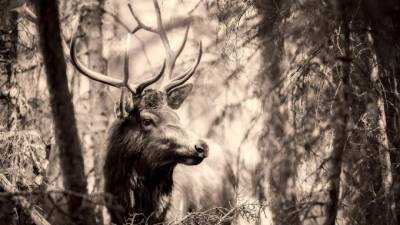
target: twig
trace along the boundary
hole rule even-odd
[[[230,216],[230,215],[235,213],[237,208],[235,207],[234,207],[228,211],[225,215],[220,218],[217,224],[218,225],[222,224],[222,223],[226,222],[227,219],[229,222],[228,216]]]
[[[13,198],[23,209],[31,218],[36,225],[50,225],[50,224],[34,207],[34,206],[29,203],[24,197],[20,196],[14,196]],[[18,191],[4,175],[0,173],[0,187],[2,188],[7,192],[13,193]]]

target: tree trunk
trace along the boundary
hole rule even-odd
[[[327,225],[335,225],[336,220],[340,205],[340,188],[341,184],[340,181],[342,169],[342,163],[344,151],[347,146],[348,136],[348,132],[347,125],[348,127],[350,109],[349,100],[349,93],[350,57],[350,36],[348,11],[346,3],[340,1],[339,4],[338,12],[341,34],[339,46],[344,51],[344,55],[341,56],[342,62],[339,71],[337,82],[337,94],[335,100],[335,107],[333,107],[333,113],[331,121],[333,130],[333,134],[332,151],[330,157],[328,172],[328,196],[326,208],[326,218],[324,224]]]
[[[259,2],[257,7],[262,19],[259,32],[260,43],[262,50],[263,63],[261,72],[259,78],[261,84],[259,93],[263,109],[263,119],[264,127],[258,141],[259,150],[263,158],[261,166],[268,170],[267,177],[269,187],[268,196],[273,217],[273,221],[275,225],[284,224],[300,225],[300,220],[296,203],[296,196],[290,181],[293,180],[296,173],[296,150],[292,147],[292,142],[288,141],[293,133],[288,129],[289,113],[288,107],[284,102],[283,98],[278,89],[272,90],[274,88],[278,87],[281,81],[282,77],[281,63],[283,55],[284,40],[280,30],[284,16],[285,1],[277,1],[265,0]],[[267,189],[260,181],[256,190],[259,200],[264,201],[267,199],[264,193]]]
[[[17,126],[18,116],[17,106],[15,101],[18,90],[16,86],[15,69],[17,62],[18,27],[17,23],[18,17],[18,13],[10,11],[8,12],[6,11],[4,15],[1,16],[3,20],[0,23],[0,73],[1,75],[0,80],[1,84],[6,84],[1,87],[0,94],[0,105],[1,109],[0,126],[0,130],[15,130]]]
[[[382,88],[386,128],[386,132],[390,154],[390,160],[392,165],[393,183],[392,189],[394,195],[396,220],[400,222],[400,134],[400,59],[400,2],[395,0],[376,1],[370,0],[364,0],[366,13],[371,16],[369,17],[372,31],[372,35],[378,63],[379,77]]]
[[[58,1],[42,0],[35,2],[39,21],[40,42],[47,76],[47,81],[50,97],[50,103],[54,121],[56,142],[59,148],[60,154],[60,161],[63,177],[63,182],[65,190],[71,193],[67,195],[67,202],[69,214],[76,224],[88,225],[95,224],[95,219],[93,209],[81,196],[87,196],[86,178],[84,174],[84,166],[81,148],[76,125],[74,110],[70,94],[68,88],[68,82],[66,72],[66,66],[63,52],[58,7]]]
[[[93,145],[89,151],[93,157],[94,177],[93,184],[89,185],[93,188],[91,191],[96,192],[103,192],[103,173],[102,169],[105,155],[105,151],[106,129],[108,125],[108,117],[112,112],[112,106],[110,107],[111,102],[107,98],[107,90],[105,85],[99,82],[90,80],[90,84],[89,99],[90,103],[89,120],[89,127],[92,129],[88,131],[93,143]],[[103,48],[103,42],[102,27],[104,0],[99,0],[82,9],[82,17],[80,21],[80,29],[83,35],[83,40],[86,45],[88,56],[88,67],[102,74],[107,74],[107,63],[102,54]],[[98,219],[101,219],[102,207],[98,206],[96,208],[96,212]],[[88,168],[89,171],[92,168]]]
[[[347,217],[345,221],[349,224],[371,225],[390,224],[389,215],[391,211],[387,204],[385,197],[385,185],[382,185],[387,179],[391,161],[385,160],[385,137],[382,133],[382,128],[380,124],[381,118],[379,93],[375,91],[375,84],[372,76],[373,60],[373,52],[371,44],[368,38],[366,16],[363,12],[357,9],[357,5],[352,5],[351,12],[353,16],[351,37],[352,41],[351,46],[353,56],[359,56],[352,58],[351,80],[349,86],[351,88],[349,96],[349,104],[352,108],[349,116],[354,123],[348,143],[349,143],[343,160],[344,166],[346,184],[342,185],[343,189],[343,196],[347,201],[348,209],[345,214]]]
[[[18,122],[18,112],[16,102],[16,92],[19,89],[16,87],[15,70],[15,66],[17,62],[18,26],[17,27],[18,14],[15,12],[11,12],[5,11],[3,16],[1,14],[0,29],[0,83],[4,84],[0,90],[0,132],[9,132],[16,129]],[[17,224],[18,215],[17,214],[14,202],[9,198],[0,198],[0,225],[8,225]],[[4,191],[0,185],[0,193]],[[3,149],[0,149],[0,153],[7,150]],[[4,165],[0,165],[0,170],[3,169]],[[14,181],[16,179],[9,179]]]

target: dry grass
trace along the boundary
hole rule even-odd
[[[34,186],[42,185],[46,167],[48,164],[46,158],[46,150],[45,145],[41,138],[39,132],[32,130],[20,130],[22,131],[0,132],[0,172],[6,175],[15,186],[15,183],[18,187],[27,190],[31,190]]]
[[[229,208],[218,207],[209,209],[204,211],[200,211],[188,213],[186,216],[179,220],[166,223],[160,223],[157,225],[214,225],[237,224],[235,222],[240,219],[245,221],[250,224],[254,224],[255,222],[259,221],[261,216],[264,216],[267,205],[263,203],[256,203],[244,202],[236,206]],[[137,219],[138,217],[142,217],[142,215],[137,214],[133,214],[127,221],[124,225],[148,224],[146,218],[144,218],[139,221]]]

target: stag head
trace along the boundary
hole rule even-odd
[[[183,50],[187,41],[188,34],[190,26],[187,27],[183,40],[177,51],[173,51],[170,46],[170,43],[163,25],[159,6],[156,0],[153,0],[156,11],[157,19],[157,27],[151,27],[144,24],[133,11],[131,5],[129,5],[132,15],[138,25],[132,30],[131,34],[144,30],[157,34],[160,38],[166,51],[166,59],[163,64],[159,73],[138,84],[131,83],[132,76],[129,70],[129,52],[130,35],[128,35],[126,51],[124,59],[124,74],[123,79],[118,79],[112,76],[106,76],[90,69],[78,60],[76,53],[76,39],[72,40],[71,51],[71,58],[74,65],[80,73],[92,79],[114,87],[126,89],[131,93],[132,104],[123,104],[124,97],[121,97],[120,112],[120,121],[119,128],[123,127],[128,133],[132,131],[132,136],[142,141],[135,140],[136,143],[140,142],[143,146],[141,151],[152,151],[152,154],[141,154],[141,164],[148,166],[155,165],[158,167],[169,164],[183,163],[189,165],[195,165],[201,162],[208,154],[208,147],[206,143],[198,138],[192,133],[182,127],[178,116],[174,110],[179,108],[183,102],[192,91],[193,84],[185,84],[194,73],[201,59],[202,53],[202,46],[200,41],[199,43],[198,54],[193,66],[183,73],[177,76],[173,76],[176,61]],[[160,80],[163,78],[159,88],[148,88],[153,84]],[[112,141],[121,137],[118,137],[112,138]],[[119,136],[126,137],[126,133]]]

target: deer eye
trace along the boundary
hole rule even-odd
[[[147,127],[148,126],[150,126],[154,124],[154,121],[151,119],[142,119],[142,121],[143,125]]]

